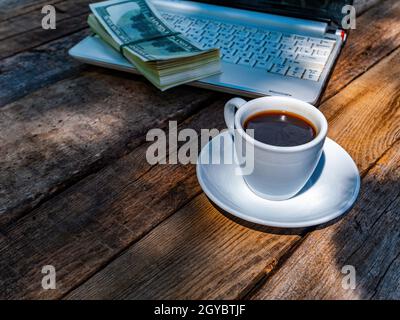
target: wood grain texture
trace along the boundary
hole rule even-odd
[[[36,11],[40,11],[42,7],[46,4],[57,5],[57,3],[66,0],[8,0],[0,2],[0,22],[10,19],[17,16],[25,14],[28,12]]]
[[[351,31],[348,39],[342,52],[322,99],[323,100],[331,97],[360,75],[395,49],[400,46],[400,19],[397,18],[400,16],[400,2],[396,0],[386,0],[372,8],[357,18],[357,22],[356,29]]]
[[[58,298],[92,275],[96,271],[130,244],[140,238],[200,192],[193,166],[167,165],[150,166],[145,157],[148,144],[145,144],[94,175],[88,177],[45,203],[28,215],[2,230],[5,236],[0,245],[0,286],[7,289],[0,293],[0,298]],[[195,115],[183,125],[197,130],[222,123],[221,101]],[[41,290],[41,277],[40,266],[45,264],[53,264],[57,269],[57,290]],[[214,115],[210,120],[210,114]]]
[[[251,286],[255,286],[269,275],[279,265],[289,249],[296,245],[300,236],[275,235],[273,230],[266,229],[264,233],[244,228],[221,217],[216,208],[209,205],[205,197],[200,197],[158,227],[85,283],[70,294],[67,298],[157,298],[162,299],[193,298],[241,298],[248,294]],[[320,109],[327,115],[330,127],[329,136],[343,145],[355,160],[363,176],[376,162],[399,138],[398,125],[399,121],[398,94],[400,65],[399,61],[400,51],[384,60],[323,105]],[[307,247],[304,252],[309,252],[314,247]],[[383,202],[388,199],[380,193]],[[294,278],[299,278],[297,273],[293,273]],[[368,186],[368,179],[362,186]],[[307,230],[300,230],[300,235]],[[399,189],[394,188],[396,195]],[[154,251],[149,248],[158,247]]]
[[[342,145],[352,144],[357,152],[353,153],[350,148],[350,153],[359,165],[378,157],[382,150],[389,149],[385,156],[380,159],[363,181],[360,199],[351,214],[335,225],[312,233],[272,279],[253,298],[360,298],[383,297],[390,298],[398,296],[396,289],[400,285],[392,270],[390,279],[386,278],[391,265],[395,263],[398,255],[398,240],[400,231],[398,222],[399,206],[399,170],[400,144],[395,142],[400,140],[400,50],[399,49],[355,82],[355,84],[368,89],[369,94],[360,96],[358,90],[351,90],[355,104],[350,108],[359,115],[354,118],[347,113],[349,106],[344,107],[332,128],[341,128],[340,132],[368,127],[371,134],[366,134],[348,135],[348,142],[338,139]],[[341,268],[347,264],[354,265],[359,275],[359,288],[354,291],[341,289]],[[358,157],[360,148],[370,147],[364,157]],[[375,135],[376,130],[383,130],[387,133]],[[391,128],[386,127],[388,119],[392,124]],[[328,114],[332,112],[329,107],[324,111]],[[345,123],[337,122],[341,119],[346,119]],[[370,113],[366,109],[376,110]],[[330,133],[336,136],[336,130]],[[386,291],[378,291],[384,287]]]
[[[360,15],[366,11],[373,6],[382,1],[380,0],[354,0],[354,6],[356,9],[357,15]]]
[[[4,40],[0,42],[0,59],[11,56],[14,54],[33,48],[47,42],[86,28],[86,18],[89,11],[88,5],[90,0],[78,0],[76,1],[52,1],[44,3],[40,2],[35,4],[28,2],[24,5],[19,1],[6,5],[4,4],[0,6],[0,40]],[[57,13],[57,28],[54,30],[43,30],[41,26],[41,22],[43,15],[40,8],[45,4],[51,4],[55,5]],[[356,3],[357,10],[361,13],[377,2],[376,0],[361,0]],[[13,4],[15,13],[10,15]]]
[[[26,51],[51,41],[78,31],[87,28],[87,23],[86,21],[89,10],[88,6],[89,0],[79,0],[77,1],[64,1],[56,4],[57,11],[56,18],[56,29],[52,29],[46,30],[42,28],[41,21],[44,16],[41,12],[41,8],[23,14],[2,22],[0,22],[0,59],[8,57],[20,52]]]
[[[67,77],[74,76],[85,70],[98,70],[99,74],[114,75],[118,78],[126,78],[141,79],[138,77],[98,68],[85,66],[67,56],[67,50],[71,47],[85,35],[87,31],[83,31],[46,44],[28,52],[25,52],[4,60],[1,67],[0,82],[0,105],[10,109],[10,103],[41,88]],[[365,33],[353,32],[354,36],[348,44],[352,44],[350,52],[346,55],[346,59],[334,73],[334,79],[339,79],[352,72],[349,66],[353,67],[351,61],[356,52],[360,51],[359,46],[371,45],[376,42],[376,38],[365,38]],[[40,192],[36,194],[35,188],[27,195],[19,188],[10,188],[9,195],[15,199],[20,199],[21,211],[35,205],[35,200],[47,195]],[[390,19],[385,20],[383,16],[379,16],[378,20],[382,20],[376,28],[372,22],[371,33],[383,38],[387,32]],[[48,92],[44,88],[31,98],[27,100],[21,100],[22,104],[30,101],[26,108],[32,109],[41,108],[33,101],[38,96]],[[370,60],[370,55],[360,55],[360,62],[366,69],[375,63],[375,59]],[[391,7],[385,9],[387,13],[398,10],[398,5],[392,1],[386,1],[385,5]],[[4,138],[3,144],[13,145],[13,135],[9,135],[7,130],[7,134],[1,134]],[[56,184],[48,182],[45,190],[59,190]],[[15,183],[24,187],[25,183],[24,176],[20,179],[17,175]],[[31,133],[23,131],[24,137],[32,142]],[[355,77],[364,72],[364,68],[358,68]],[[45,158],[40,166],[45,167],[50,158]],[[386,47],[387,51],[382,50],[381,55],[387,54],[392,47]],[[71,179],[69,175],[64,177],[60,177],[59,181]],[[14,165],[10,163],[4,163],[5,167]],[[12,207],[18,208],[18,200]],[[334,80],[335,84],[339,86],[339,80]],[[365,24],[371,21],[363,20]],[[36,170],[34,164],[31,170]],[[392,43],[397,42],[394,37]],[[132,86],[132,93],[136,90]],[[13,106],[20,105],[14,102]],[[32,111],[36,112],[39,117],[40,112]],[[71,79],[70,83],[76,81]]]
[[[247,285],[251,287],[261,274],[270,271],[282,254],[288,250],[299,237],[298,235],[284,235],[265,233],[266,228],[255,230],[241,225],[223,215],[213,207],[204,194],[196,198],[123,254],[81,287],[68,296],[68,299],[210,299],[236,299]]]
[[[364,179],[359,199],[353,210],[342,220],[331,226],[312,232],[279,270],[252,298],[256,299],[368,299],[372,298],[399,299],[400,279],[396,267],[399,263],[400,247],[400,142],[387,152],[368,173]],[[347,265],[355,267],[356,277],[356,286],[354,290],[341,286],[346,273],[342,273],[342,268]]]
[[[45,87],[58,81],[78,74],[81,71],[91,68],[79,62],[68,55],[68,50],[85,36],[88,35],[88,31],[85,30],[38,47],[29,51],[24,52],[1,61],[0,68],[0,108],[41,88]]]
[[[0,107],[37,89],[71,75],[77,74],[84,66],[68,56],[67,51],[89,31],[85,30],[45,44],[2,61],[0,68],[0,85],[2,89],[0,93]],[[349,40],[328,87],[325,99],[331,96],[359,75],[369,68],[381,58],[390,53],[395,47],[399,45],[398,28],[391,26],[398,21],[394,17],[399,14],[398,1],[385,1],[383,5],[376,6],[365,18],[360,17],[358,21],[358,29],[352,32]],[[385,45],[379,46],[379,39],[385,39]]]
[[[7,289],[0,295],[4,298],[59,298],[90,277],[200,192],[192,166],[156,166],[151,169],[143,159],[146,146],[137,147],[148,128],[160,125],[155,119],[160,116],[161,125],[169,118],[162,110],[168,104],[175,119],[183,119],[208,103],[215,96],[201,97],[204,91],[184,87],[166,96],[152,90],[137,77],[100,69],[83,67],[66,56],[66,49],[78,40],[86,32],[65,36],[71,30],[54,38],[45,38],[46,44],[38,47],[42,41],[33,42],[34,47],[14,47],[26,51],[2,61],[0,68],[0,106],[6,103],[3,124],[14,123],[20,131],[18,141],[13,140],[15,132],[4,130],[0,146],[6,145],[15,152],[3,166],[17,169],[11,184],[19,185],[9,194],[16,199],[15,209],[24,211],[64,189],[63,184],[69,185],[86,176],[83,180],[47,202],[17,222],[9,224],[0,233],[0,286]],[[382,105],[379,109],[383,115],[373,112],[370,104],[366,112],[375,121],[386,121],[383,127],[363,119],[361,124],[353,129],[347,126],[342,114],[349,116],[355,124],[355,114],[364,112],[361,104],[354,103],[364,95],[376,102],[365,88],[356,87],[356,98],[349,92],[337,100],[322,107],[331,122],[338,121],[337,130],[332,132],[357,159],[363,172],[367,171],[396,138],[393,114]],[[216,290],[215,296],[244,296],[257,283],[270,273],[298,239],[298,235],[278,235],[246,232],[247,243],[255,237],[271,249],[270,253],[253,251],[236,268],[235,279],[229,278],[225,270],[215,271],[223,286],[217,289],[218,280],[205,285],[203,290],[190,282],[179,284],[181,294],[187,296],[212,296],[211,290]],[[396,24],[398,20],[377,15],[380,23],[364,20],[376,36],[370,37],[356,31],[352,33],[352,51],[361,53],[357,57],[363,68],[357,68],[350,78],[345,77],[354,67],[350,62],[353,56],[349,53],[336,71],[342,74],[335,81],[339,86],[355,79],[398,45],[397,33],[387,28],[391,24]],[[193,209],[194,221],[222,225],[223,219],[209,204],[203,195],[185,207]],[[206,128],[222,124],[222,119],[209,117],[212,109],[220,116],[225,95],[210,109],[190,120],[186,125]],[[50,263],[56,264],[59,289],[54,292],[40,290],[41,266]],[[95,85],[105,86],[106,95],[119,101],[117,110],[108,110],[101,87],[96,90]],[[151,292],[132,293],[132,288],[145,285],[136,283],[131,279],[125,286],[124,296],[137,297]],[[174,283],[173,277],[163,274],[168,280],[158,294],[167,296],[172,294],[169,284]],[[129,150],[135,150],[96,174],[88,175]],[[94,286],[92,280],[72,295],[78,294],[89,296]],[[387,287],[394,286],[388,278],[381,280],[376,296],[382,295]],[[222,249],[225,255],[237,243],[229,241],[227,233],[221,233],[227,241]],[[385,45],[373,51],[365,50],[386,35]],[[387,15],[398,8],[395,1],[385,1]],[[131,103],[141,106],[138,119],[131,112]],[[189,223],[179,227],[179,231],[196,230],[196,225]],[[386,272],[394,277],[397,260],[393,260]],[[33,154],[33,165],[26,165],[30,162],[23,150],[40,152]],[[76,75],[83,70],[87,70],[79,76],[49,86],[52,82]],[[366,139],[371,137],[374,142],[371,156],[366,148],[370,147]],[[54,109],[45,98],[46,93],[55,98]],[[199,234],[193,241],[202,247],[201,240],[210,243]],[[229,221],[229,229],[239,231],[241,226]],[[190,274],[183,265],[181,282]],[[215,254],[205,249],[201,251],[202,258]],[[190,249],[186,246],[182,259],[189,259]],[[150,96],[155,108],[144,108]],[[100,285],[96,288],[105,296],[110,293]],[[354,148],[351,137],[359,135],[366,137],[355,141]],[[85,143],[90,143],[97,139],[95,146],[86,149]],[[174,251],[169,251],[169,261],[175,261]],[[162,243],[157,246],[155,253],[165,248]],[[256,263],[250,263],[249,270],[243,267],[254,258]],[[209,266],[212,259],[201,264],[202,268]],[[178,104],[182,97],[189,107]],[[201,274],[209,276],[207,270],[199,268]],[[158,227],[152,238],[160,235]],[[242,239],[233,232],[232,239]],[[191,102],[189,93],[193,94],[195,101]],[[52,181],[51,174],[60,174]],[[134,245],[128,252],[137,252]],[[122,279],[113,277],[115,284]],[[222,259],[222,267],[229,264]],[[288,239],[287,245],[279,239]],[[148,267],[149,274],[156,269]],[[348,114],[349,106],[355,110]],[[27,97],[10,104],[23,96]],[[23,77],[28,70],[30,76]],[[386,129],[389,135],[384,139]],[[130,266],[120,265],[128,270]],[[149,282],[154,289],[155,282]],[[74,165],[77,172],[71,171]],[[43,136],[46,144],[42,145]]]
[[[42,20],[45,15],[41,13],[41,10],[43,5],[39,7],[34,6],[37,10],[30,10],[29,12],[15,16],[4,21],[0,21],[0,41],[4,40],[0,43],[5,46],[8,44],[6,40],[16,37],[16,38],[23,37],[24,32],[30,34],[37,31],[35,29],[42,29],[43,32],[43,39],[47,40],[47,35],[55,30],[43,30],[41,24]],[[88,3],[91,3],[87,0],[78,0],[72,1],[64,0],[53,4],[56,10],[56,21],[57,23],[67,19],[89,13]],[[53,5],[50,2],[45,4]]]
[[[0,225],[7,223],[43,200],[66,186],[128,152],[144,141],[144,137],[149,128],[164,127],[168,119],[182,120],[200,109],[212,97],[213,93],[198,89],[187,90],[183,87],[162,93],[150,85],[130,76],[122,77],[94,72],[87,72],[76,78],[72,78],[42,89],[18,101],[0,109],[0,146],[3,156],[0,160],[1,167],[5,169],[0,172]]]
[[[0,60],[11,56],[21,52],[34,49],[34,48],[53,40],[56,40],[62,37],[87,28],[85,18],[86,20],[86,14],[70,18],[63,20],[58,23],[57,29],[53,30],[43,30],[42,28],[36,29],[30,32],[7,39],[2,41],[0,48]]]
[[[338,94],[322,105],[320,109],[329,121],[328,135],[346,149],[353,158],[361,171],[367,168],[400,138],[399,123],[399,103],[400,71],[400,48],[384,59],[349,85]]]

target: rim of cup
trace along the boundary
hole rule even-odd
[[[254,144],[257,147],[266,150],[288,153],[302,151],[306,150],[315,146],[321,142],[326,137],[328,129],[328,124],[326,119],[320,110],[310,104],[294,98],[286,97],[263,97],[251,100],[247,102],[236,111],[235,118],[235,126],[241,136],[250,143]],[[314,114],[318,119],[320,123],[318,124],[307,116],[301,115],[309,121],[317,128],[318,132],[315,138],[307,143],[295,146],[276,146],[264,143],[257,140],[250,136],[243,128],[240,120],[243,113],[251,106],[259,103],[272,102],[270,101],[284,105],[286,101],[287,104],[285,109],[279,109],[279,107],[266,107],[265,110],[277,110],[288,111],[299,114],[296,110],[290,110],[290,104],[295,104],[304,108]]]

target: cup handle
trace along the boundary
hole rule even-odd
[[[233,98],[226,103],[224,109],[224,117],[228,130],[232,136],[234,135],[234,131],[235,127],[234,123],[235,121],[235,114],[238,109],[247,102],[243,99],[239,98]]]

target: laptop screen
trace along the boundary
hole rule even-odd
[[[319,20],[331,20],[339,24],[345,14],[342,13],[342,7],[347,4],[352,5],[353,0],[194,0],[196,1],[205,2],[218,5],[227,6],[259,11],[272,13],[276,14],[294,16],[304,18]]]

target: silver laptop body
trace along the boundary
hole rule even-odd
[[[154,4],[168,22],[176,29],[204,48],[219,47],[221,51],[222,65],[222,73],[189,84],[190,85],[252,97],[271,95],[278,95],[294,97],[313,104],[317,104],[344,43],[346,33],[339,28],[333,27],[329,21],[318,21],[263,12],[200,2],[153,0]],[[70,49],[69,54],[73,57],[86,63],[133,73],[137,73],[136,69],[118,52],[111,48],[96,36],[89,36]]]

